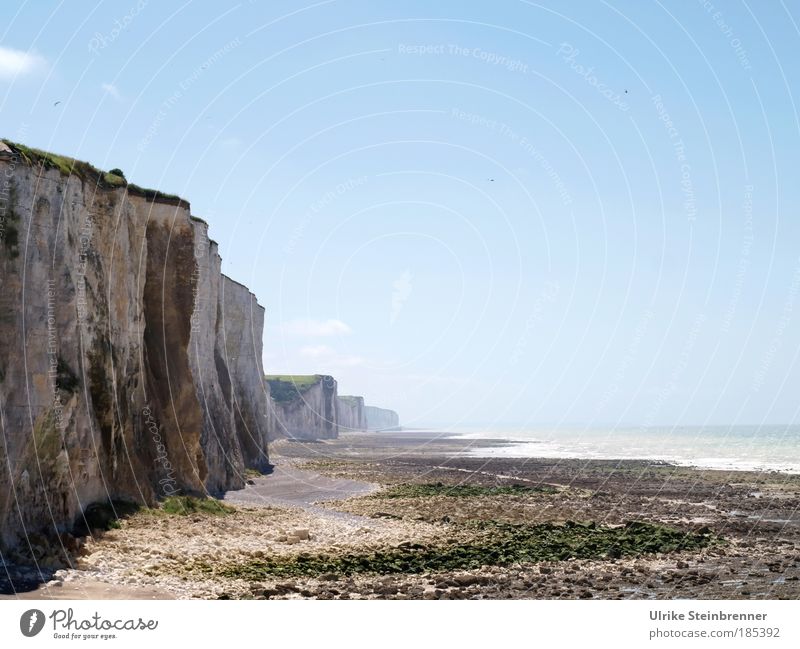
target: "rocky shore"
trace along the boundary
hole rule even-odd
[[[44,596],[61,588],[96,593],[99,583],[174,598],[321,598],[325,599],[684,598],[797,598],[800,594],[800,475],[711,471],[640,462],[478,458],[464,454],[470,448],[503,442],[464,440],[426,433],[360,433],[322,442],[279,441],[272,448],[277,467],[273,475],[252,476],[245,490],[228,493],[224,501],[210,501],[200,508],[143,510],[117,522],[113,529],[89,536],[75,557],[75,568],[56,571]]]

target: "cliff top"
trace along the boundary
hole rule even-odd
[[[323,375],[317,374],[312,375],[266,375],[265,378],[269,383],[288,383],[300,390],[305,390],[320,382],[323,378]]]
[[[33,167],[37,166],[43,169],[57,169],[62,175],[71,176],[76,176],[84,181],[93,183],[104,189],[110,189],[125,188],[129,194],[143,198],[152,202],[166,203],[190,210],[189,202],[178,196],[164,193],[153,189],[144,188],[128,182],[123,175],[115,173],[116,169],[111,172],[103,172],[87,162],[25,146],[3,138],[0,142],[4,143],[11,151],[12,155],[18,157],[23,163]]]
[[[291,401],[299,397],[304,392],[323,381],[324,375],[316,374],[314,375],[266,375],[265,379],[270,386],[271,395],[274,400],[280,402]]]

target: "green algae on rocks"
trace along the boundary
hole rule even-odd
[[[471,539],[440,545],[425,545],[406,543],[394,547],[336,554],[317,554],[303,553],[287,556],[268,556],[241,563],[233,563],[216,566],[198,562],[191,567],[202,572],[210,572],[223,577],[257,581],[272,577],[315,577],[327,573],[340,575],[439,572],[524,563],[578,559],[599,559],[643,556],[658,553],[698,550],[716,541],[712,534],[690,532],[659,525],[641,522],[631,522],[619,527],[601,526],[594,523],[536,524],[514,524],[491,522],[479,522],[462,527],[475,535]]]
[[[467,497],[521,495],[521,496],[539,493],[557,493],[557,488],[547,485],[528,486],[515,484],[511,485],[487,486],[463,484],[459,485],[448,485],[441,483],[427,483],[425,484],[401,484],[390,487],[370,496],[375,499],[418,498],[441,496],[452,497]]]
[[[180,515],[199,514],[207,514],[219,516],[229,515],[236,509],[213,498],[199,498],[188,496],[170,496],[163,501],[157,511],[167,514]]]

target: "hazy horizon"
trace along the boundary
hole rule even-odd
[[[250,288],[267,310],[263,367],[268,374],[326,373],[337,377],[340,393],[364,395],[367,403],[397,410],[405,427],[477,424],[625,426],[797,424],[800,330],[794,321],[800,284],[800,187],[784,171],[800,167],[800,120],[791,89],[800,83],[800,69],[781,65],[796,49],[800,11],[781,5],[731,5],[710,11],[702,4],[507,2],[431,6],[423,2],[249,2],[227,7],[131,2],[94,6],[89,15],[66,6],[1,6],[0,74],[2,137],[124,171],[130,181],[186,197],[220,245],[224,272]]]

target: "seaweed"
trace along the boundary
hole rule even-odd
[[[440,483],[410,484],[402,484],[389,487],[369,497],[376,499],[417,498],[441,496],[450,497],[510,496],[519,495],[523,496],[538,493],[555,493],[559,491],[554,487],[547,485],[530,486],[517,484],[496,486],[469,485],[465,484],[457,485],[447,485]]]
[[[223,516],[235,512],[234,508],[219,501],[213,498],[199,498],[188,496],[170,496],[163,501],[157,511],[171,515],[208,514],[218,516]]]
[[[327,573],[347,576],[361,574],[403,574],[474,569],[487,565],[504,566],[513,564],[576,559],[609,559],[621,557],[636,557],[658,553],[699,550],[718,540],[708,532],[689,532],[656,524],[636,521],[617,527],[569,521],[563,524],[516,524],[493,522],[479,522],[466,525],[475,535],[468,540],[436,545],[405,543],[400,546],[368,549],[362,552],[280,555],[254,558],[245,562],[226,563],[219,566],[198,561],[191,565],[194,570],[224,577],[257,581],[272,577],[318,576]]]

